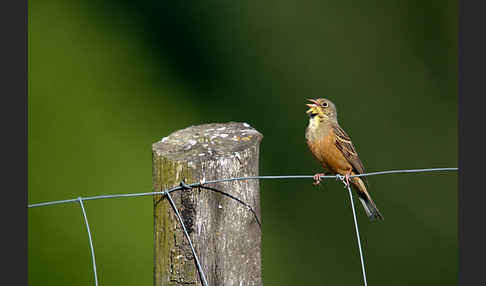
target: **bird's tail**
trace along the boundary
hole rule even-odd
[[[384,220],[384,217],[383,217],[368,193],[363,181],[358,178],[354,178],[359,180],[352,181],[355,187],[358,197],[366,212],[366,213],[370,220]]]
[[[381,220],[385,220],[369,195],[367,196],[361,196],[361,193],[358,193],[358,197],[364,208],[370,220],[377,220],[375,219]]]

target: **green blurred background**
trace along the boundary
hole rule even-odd
[[[321,170],[307,148],[304,137],[307,122],[305,102],[307,98],[326,97],[334,101],[338,108],[340,124],[351,136],[368,171],[411,168],[457,167],[457,1],[348,0],[274,1],[93,1],[38,0],[29,2],[28,19],[29,71],[28,156],[29,203],[104,194],[146,192],[151,190],[151,144],[174,131],[196,124],[234,121],[247,122],[265,135],[261,145],[260,171],[262,175],[313,174]],[[457,173],[441,173],[389,175],[369,177],[370,192],[385,218],[383,223],[368,221],[357,204],[369,285],[457,285],[458,251],[457,228]],[[317,188],[309,180],[261,181],[263,279],[264,285],[361,285],[361,271],[348,195],[338,181],[330,180]],[[92,230],[100,285],[153,285],[153,233],[152,198],[142,198],[87,201],[86,206]],[[88,240],[79,206],[74,204],[28,209],[28,263],[29,285],[93,285],[93,279]]]

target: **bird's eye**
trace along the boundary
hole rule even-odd
[[[324,107],[328,107],[328,103],[326,102],[325,102],[321,105]]]

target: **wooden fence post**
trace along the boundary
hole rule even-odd
[[[248,207],[229,197],[217,192],[201,188],[175,191],[171,194],[192,240],[208,282],[209,286],[222,285],[227,286],[262,285],[261,272],[261,244],[260,207],[259,181],[255,179],[208,184],[207,186],[232,195],[251,206],[255,214],[250,211]],[[153,190],[159,191],[179,184],[184,179],[187,184],[234,177],[258,176],[259,145],[263,135],[245,123],[230,122],[222,124],[208,124],[193,126],[175,132],[152,145],[153,159]],[[154,196],[154,285],[202,285],[188,242],[166,197]]]

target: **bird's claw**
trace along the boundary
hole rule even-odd
[[[314,183],[312,184],[316,185],[319,185],[321,180],[321,176],[322,177],[326,175],[323,173],[318,173],[314,175],[313,177]]]
[[[351,185],[350,184],[350,182],[349,181],[351,172],[347,172],[349,173],[346,173],[344,177],[341,176],[342,179],[341,179],[345,185],[345,189],[346,188]]]
[[[346,187],[349,186],[350,182],[349,181],[350,177],[350,173],[346,173],[344,176],[340,174],[336,174],[336,178],[337,182],[338,180],[342,181],[345,186],[344,187],[344,188],[348,188]]]
[[[345,177],[346,182],[346,186],[349,186],[349,174],[346,174]]]

